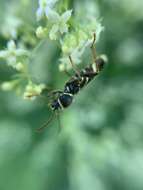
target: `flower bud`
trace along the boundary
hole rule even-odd
[[[24,65],[20,62],[19,62],[15,65],[15,69],[18,71],[23,71],[24,69]]]
[[[42,38],[46,37],[47,31],[47,29],[42,27],[43,26],[39,26],[36,30],[36,36],[41,39]]]
[[[3,82],[1,85],[1,89],[4,91],[9,91],[13,89],[13,84],[14,83],[10,82],[6,81],[8,82]]]

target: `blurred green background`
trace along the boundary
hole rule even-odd
[[[78,7],[77,11],[81,11],[84,3],[92,9],[94,4],[96,8],[95,10],[100,17],[105,28],[97,45],[97,50],[99,54],[104,53],[108,55],[109,62],[103,73],[78,95],[71,107],[61,113],[62,131],[58,133],[58,124],[56,118],[44,132],[39,134],[35,133],[35,129],[41,126],[49,117],[51,112],[42,100],[32,101],[27,101],[18,96],[13,92],[0,92],[0,190],[116,190],[143,190],[143,85],[143,13],[142,9],[143,5],[143,1],[139,0],[90,0],[86,1],[82,0],[69,1],[74,8]],[[0,0],[0,49],[4,48],[10,33],[12,29],[17,27],[16,17],[24,23],[21,25],[20,36],[24,41],[24,36],[29,36],[28,40],[32,42],[33,28],[37,26],[36,21],[35,14],[38,4],[37,0],[6,0],[8,1]],[[30,64],[29,68],[34,79],[40,82],[44,82],[56,89],[62,89],[67,78],[64,73],[59,72],[58,67],[59,50],[54,42],[45,41],[38,49]],[[0,82],[8,80],[14,72],[9,68],[1,61],[0,64]],[[85,56],[87,63],[89,58]]]

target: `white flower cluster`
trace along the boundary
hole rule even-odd
[[[69,62],[69,55],[71,56],[74,63],[78,64],[81,62],[81,58],[84,52],[85,48],[91,44],[93,40],[93,35],[95,32],[96,36],[96,43],[99,39],[100,33],[102,32],[104,28],[103,27],[100,23],[101,22],[97,22],[96,18],[90,18],[89,23],[85,27],[83,26],[73,33],[67,34],[63,40],[61,40],[62,50],[62,58],[60,58],[61,65],[60,63],[59,68],[62,71],[66,70],[71,69],[71,65]]]
[[[24,64],[21,62],[22,58],[29,55],[28,51],[21,48],[17,48],[15,42],[12,40],[7,43],[7,48],[5,50],[1,50],[0,53],[0,58],[6,60],[7,64],[12,67],[18,71],[22,71],[24,68]]]
[[[72,10],[68,10],[63,13],[60,15],[54,8],[54,7],[58,0],[39,0],[39,8],[37,10],[37,20],[39,21],[44,17],[46,17],[48,25],[49,26],[45,27],[39,26],[36,31],[36,33],[37,37],[41,38],[47,35],[47,33],[49,34],[49,38],[52,40],[56,40],[58,37],[58,36],[68,32],[68,26],[67,22],[68,22],[71,16],[72,12]]]
[[[23,94],[23,98],[26,100],[33,100],[38,96],[40,95],[43,89],[45,89],[45,85],[43,84],[36,84],[31,81],[29,81],[27,85],[25,87]],[[1,90],[5,91],[9,91],[14,90],[19,94],[20,81],[18,79],[16,80],[6,81],[1,84],[0,86]]]
[[[45,87],[45,85],[44,84],[40,84],[38,85],[31,82],[33,81],[30,81],[27,85],[25,89],[23,97],[25,98],[23,99],[33,100],[38,96],[40,95],[42,91]]]
[[[27,72],[27,66],[25,63],[26,60],[24,59],[27,58],[29,56],[29,52],[26,50],[22,48],[17,48],[15,42],[12,40],[11,40],[7,43],[7,47],[5,50],[1,50],[0,53],[0,58],[5,60],[7,63],[7,65],[13,68],[19,72],[20,72],[18,76],[17,74],[17,77],[9,81],[6,81],[1,84],[0,87],[3,91],[7,91],[14,90],[19,94],[20,92],[20,95],[22,91],[24,99],[32,99],[41,93],[41,92],[44,87],[44,85],[37,85],[31,82],[30,81],[26,87],[25,86],[25,90],[23,93],[23,88],[22,83],[24,83],[29,80],[29,76]]]
[[[56,5],[58,2],[58,0],[39,0],[39,7],[37,11],[37,20],[45,19],[47,22],[47,26],[39,26],[36,31],[36,34],[38,38],[44,38],[48,35],[51,40],[57,40],[57,38],[60,42],[62,51],[62,55],[60,59],[60,63],[59,68],[61,71],[70,69],[71,68],[71,64],[69,62],[69,55],[71,56],[73,61],[75,64],[79,64],[81,62],[81,58],[83,54],[86,47],[92,43],[93,38],[93,34],[96,33],[96,42],[98,41],[100,34],[103,29],[102,25],[97,20],[94,14],[90,13],[90,11],[85,12],[85,19],[81,22],[77,13],[77,15],[75,14],[73,19],[71,23],[74,23],[73,27],[71,24],[70,33],[68,30],[68,22],[71,17],[72,13],[72,10],[68,10],[61,14],[61,15],[57,12],[56,11]],[[64,35],[61,34],[66,34]]]

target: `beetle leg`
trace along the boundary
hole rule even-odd
[[[91,47],[90,47],[92,52],[93,62],[93,64],[97,64],[96,65],[97,72],[99,72],[99,68],[97,63],[96,62],[96,56],[97,58],[96,53],[95,44],[96,38],[96,34],[94,33],[93,37],[93,41]]]
[[[78,76],[80,78],[81,78],[80,73],[76,67],[72,59],[71,55],[69,55],[69,59],[73,69]]]

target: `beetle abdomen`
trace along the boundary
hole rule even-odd
[[[73,95],[72,94],[64,93],[61,95],[60,94],[59,101],[63,108],[65,108],[69,106],[72,102],[73,98]]]

